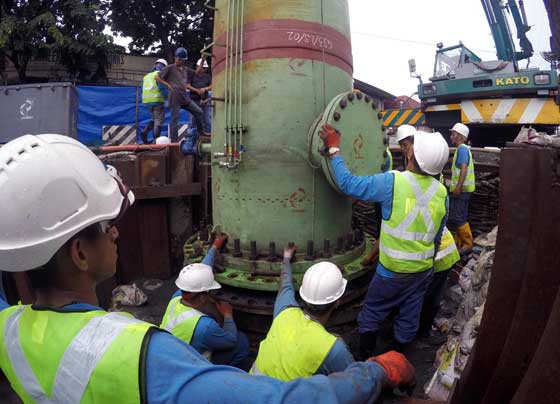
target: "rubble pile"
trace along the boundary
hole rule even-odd
[[[465,367],[475,342],[484,310],[495,252],[495,247],[498,228],[497,226],[489,233],[481,235],[475,239],[475,247],[470,255],[465,258],[466,264],[461,266],[457,283],[448,289],[444,305],[459,305],[453,317],[436,319],[435,323],[442,331],[447,333],[448,337],[446,343],[437,351],[434,365],[437,369],[425,389],[429,399],[447,401],[453,384],[460,376]]]

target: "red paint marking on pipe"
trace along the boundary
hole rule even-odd
[[[332,27],[316,23],[292,19],[283,19],[279,20],[264,20],[244,25],[243,50],[243,61],[248,62],[253,60],[274,58],[303,59],[322,61],[330,65],[338,67],[352,75],[353,71],[353,65],[350,39]],[[225,69],[226,48],[217,46],[214,50],[213,74],[217,74]],[[215,42],[225,43],[226,34],[222,33]]]

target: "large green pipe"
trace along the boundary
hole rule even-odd
[[[261,254],[266,255],[270,242],[275,242],[278,251],[289,242],[295,242],[303,254],[309,240],[313,241],[318,256],[326,240],[330,240],[333,250],[338,237],[345,237],[351,230],[351,200],[337,192],[329,185],[319,165],[315,168],[308,158],[308,130],[334,96],[352,90],[352,64],[347,0],[216,0],[214,42],[228,47],[214,47],[213,62],[213,91],[217,98],[225,98],[225,103],[217,103],[213,119],[212,147],[214,168],[212,174],[213,220],[230,236],[230,240],[240,239],[243,258],[226,257],[226,266],[253,273],[256,266],[249,261],[250,241],[256,241]],[[342,266],[363,251],[363,245],[337,258]],[[237,284],[230,279],[224,276],[221,281]],[[278,264],[269,263],[269,268],[276,270]]]

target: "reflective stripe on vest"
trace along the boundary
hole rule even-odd
[[[265,339],[260,344],[258,355],[250,373],[257,375],[264,375],[285,381],[292,380],[299,377],[307,377],[315,374],[336,342],[336,337],[328,332],[321,324],[308,317],[301,308],[293,307],[284,310],[274,319],[271,327]]]
[[[380,260],[383,266],[395,272],[406,273],[420,272],[430,269],[433,265],[433,259],[435,254],[434,241],[437,231],[445,214],[445,204],[446,192],[444,187],[437,181],[430,177],[417,175],[407,171],[402,173],[394,171],[395,181],[393,199],[393,210],[390,219],[382,221],[380,243]]]
[[[452,164],[452,175],[450,187],[450,192],[452,192],[456,189],[460,176],[460,168],[456,168],[456,163],[458,152],[460,147],[466,147],[468,151],[469,155],[469,162],[466,175],[465,180],[462,187],[462,192],[474,192],[475,188],[475,184],[474,163],[471,152],[469,147],[465,145],[460,145],[455,152]]]
[[[460,256],[453,237],[449,230],[445,226],[444,229],[441,240],[440,247],[436,255],[434,265],[434,272],[440,272],[451,268],[454,264],[460,260]]]
[[[384,166],[384,170],[385,172],[392,171],[393,169],[393,157],[391,152],[389,148],[387,146],[386,150],[387,154],[386,164]],[[388,163],[387,165],[387,161],[388,159]]]
[[[161,324],[160,327],[170,332],[180,339],[190,344],[197,324],[200,318],[205,315],[197,310],[181,303],[181,295],[172,299],[169,304]]]
[[[130,325],[142,322],[122,315],[118,313],[112,313],[92,318],[76,335],[66,349],[59,363],[51,395],[48,399],[43,389],[39,383],[33,370],[27,360],[20,342],[19,329],[20,319],[26,306],[21,306],[7,319],[4,329],[4,338],[6,350],[13,369],[19,381],[27,392],[37,403],[51,404],[71,404],[80,403],[88,385],[92,374],[100,360],[117,337]]]
[[[155,71],[145,75],[143,79],[142,94],[142,104],[155,103],[164,103],[164,97],[159,88],[155,76],[160,72]]]

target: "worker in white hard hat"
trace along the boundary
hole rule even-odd
[[[119,312],[106,313],[100,306],[95,292],[97,285],[115,274],[117,257],[118,220],[135,199],[119,179],[110,175],[97,157],[77,140],[58,135],[25,135],[0,147],[0,230],[0,267],[3,271],[27,273],[36,294],[35,304],[0,307],[0,369],[23,402],[78,403],[131,403],[148,402],[153,404],[193,402],[216,403],[233,403],[308,402],[309,397],[320,403],[366,403],[376,399],[383,385],[397,386],[403,381],[398,373],[387,371],[377,362],[357,363],[331,377],[314,377],[286,382],[266,377],[253,377],[234,367],[212,365],[193,348],[169,333]]]
[[[449,156],[449,148],[441,135],[416,131],[410,138],[413,146],[406,149],[407,164],[405,172],[394,171],[366,177],[355,176],[349,172],[340,154],[340,132],[326,124],[319,133],[327,149],[338,186],[345,194],[363,200],[381,203],[383,216],[379,242],[379,262],[358,318],[361,359],[371,356],[375,348],[378,330],[391,311],[398,308],[398,313],[394,321],[394,340],[390,347],[403,351],[416,335],[423,297],[433,273],[434,257],[438,248],[446,219],[447,205],[447,193],[445,187],[433,177],[440,174]]]
[[[324,327],[345,291],[347,283],[340,270],[335,264],[325,261],[314,264],[305,272],[299,291],[300,296],[303,301],[303,307],[297,302],[293,285],[291,261],[295,255],[296,249],[295,245],[288,245],[284,250],[281,274],[281,285],[275,302],[272,325],[266,337],[260,344],[257,358],[249,373],[256,375],[264,375],[286,381],[318,374],[327,375],[337,372],[342,372],[354,363],[354,359],[343,340],[328,332]],[[384,369],[390,365],[402,381],[411,382],[415,371],[403,355],[393,352],[385,356],[381,356],[373,359]]]
[[[208,103],[209,101],[209,93],[212,88],[212,78],[208,70],[209,66],[205,56],[204,56],[198,60],[194,72],[191,72],[189,76],[189,81],[188,88],[191,94],[191,99],[204,111],[204,117],[208,131],[210,131],[211,125],[211,109]]]
[[[158,145],[167,145],[171,144],[169,137],[165,136],[161,136],[157,138],[155,143]]]
[[[475,190],[475,180],[474,163],[470,149],[466,144],[469,134],[469,128],[465,125],[461,123],[456,123],[451,130],[451,142],[456,148],[452,164],[452,174],[450,188],[450,204],[449,223],[450,229],[453,233],[460,252],[467,252],[471,250],[473,246],[473,238],[468,219],[469,202],[472,194]]]
[[[173,296],[168,305],[160,326],[191,346],[213,363],[239,367],[248,370],[253,360],[247,360],[249,353],[249,342],[246,335],[238,331],[233,316],[233,308],[229,303],[215,300],[211,295],[211,291],[222,288],[220,284],[214,280],[212,268],[216,251],[220,250],[227,239],[226,235],[218,235],[202,262],[188,265],[182,269],[175,283],[179,289]],[[218,323],[222,318],[214,318],[218,312],[223,318],[223,328]]]
[[[151,119],[141,132],[141,137],[144,144],[149,144],[148,133],[153,130],[153,138],[154,142],[160,135],[165,122],[165,112],[164,103],[167,96],[167,89],[163,84],[156,81],[156,77],[167,65],[167,61],[161,58],[156,60],[153,68],[150,73],[146,74],[143,79],[141,92],[142,96],[142,104],[148,108],[151,115]]]

